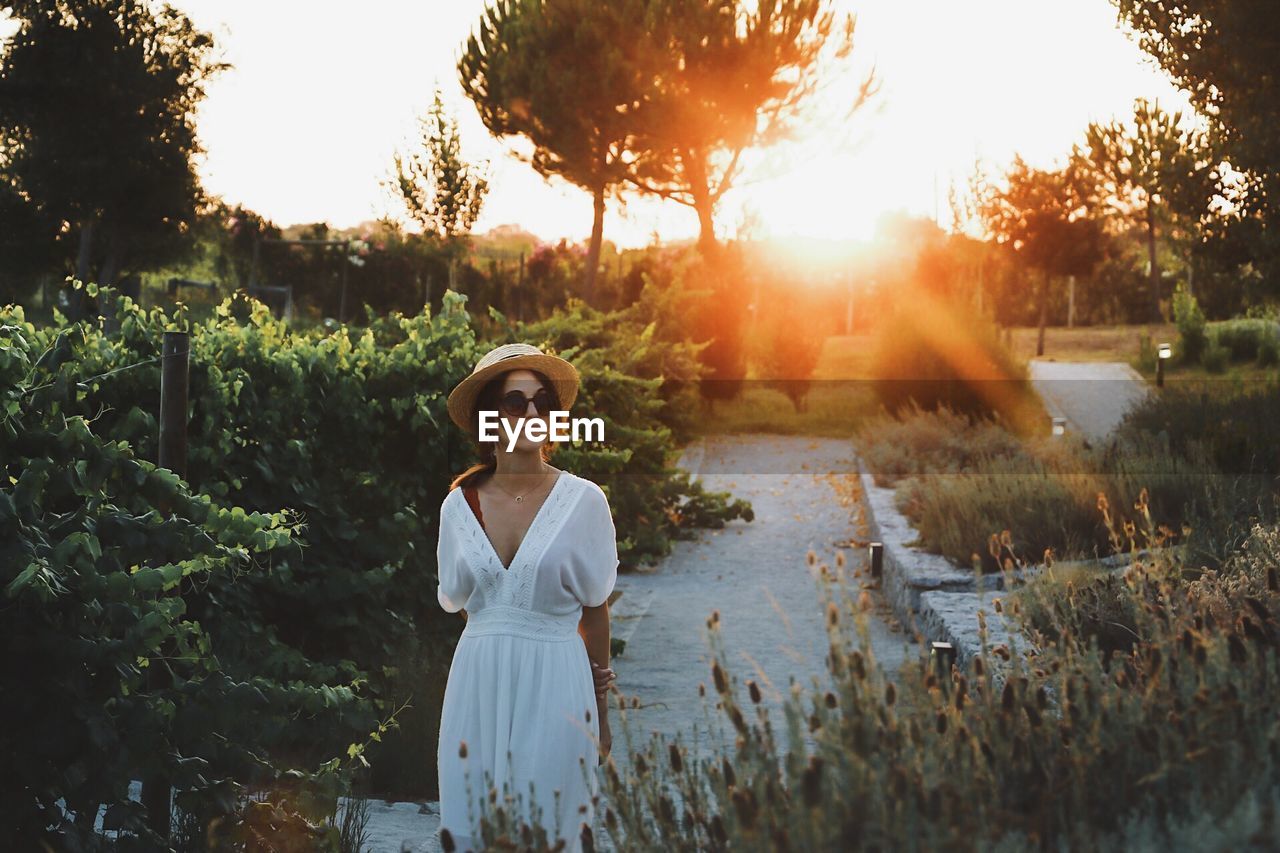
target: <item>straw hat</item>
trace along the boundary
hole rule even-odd
[[[568,410],[576,397],[579,385],[579,372],[573,364],[558,356],[547,354],[536,347],[526,343],[509,343],[497,347],[482,357],[471,372],[451,392],[447,401],[448,412],[454,423],[470,434],[475,434],[471,419],[478,394],[485,384],[494,377],[511,370],[522,368],[542,372],[556,389],[560,410]]]

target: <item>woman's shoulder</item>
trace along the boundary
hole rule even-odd
[[[566,471],[565,473],[574,478],[577,482],[578,488],[584,499],[594,500],[608,507],[608,499],[607,495],[601,486],[592,480]]]

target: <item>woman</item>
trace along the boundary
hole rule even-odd
[[[596,483],[550,466],[551,441],[532,442],[520,427],[520,419],[547,418],[552,410],[568,410],[577,395],[579,376],[573,364],[526,344],[506,344],[486,354],[448,397],[449,417],[478,442],[482,461],[455,479],[440,508],[438,601],[447,612],[462,611],[467,622],[454,654],[445,691],[438,750],[442,847],[459,851],[480,848],[479,819],[492,787],[519,819],[546,827],[550,845],[563,836],[567,851],[580,850],[582,823],[592,824],[599,787],[594,770],[611,748],[606,696],[610,680],[608,599],[617,577],[616,534],[607,497]],[[498,426],[499,442],[479,442],[479,413],[495,411],[519,437],[510,451],[507,429]]]

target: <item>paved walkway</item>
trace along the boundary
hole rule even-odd
[[[744,684],[749,677],[760,681],[776,736],[785,740],[785,720],[780,709],[791,678],[808,689],[814,676],[827,685],[825,659],[828,645],[817,563],[836,569],[836,551],[844,547],[850,590],[858,587],[852,572],[865,564],[865,548],[850,543],[860,535],[861,505],[851,441],[770,435],[721,436],[689,447],[680,465],[698,474],[705,487],[751,501],[756,518],[750,522],[736,520],[719,530],[700,530],[697,539],[676,542],[672,555],[652,570],[621,574],[617,587],[623,593],[612,608],[614,635],[628,640],[624,654],[613,659],[618,689],[641,705],[625,712],[637,749],[656,731],[671,739],[677,734],[696,755],[709,751],[704,701],[698,694],[698,682],[706,683],[713,728],[733,729],[715,710],[705,621],[718,608],[728,668],[740,685],[743,705],[749,711]],[[436,804],[387,804],[374,800],[370,851],[377,852],[434,851],[438,814]],[[895,672],[913,641],[896,626],[883,599],[875,595],[870,634],[873,652],[886,668]],[[626,771],[627,740],[617,707],[612,708],[613,758]],[[595,835],[599,849],[610,850],[600,808]],[[774,689],[769,690],[755,672],[757,663]],[[811,548],[818,559],[811,568],[805,557]],[[692,740],[695,723],[701,740],[696,747]]]
[[[696,540],[677,542],[670,557],[653,571],[625,575],[619,582],[625,597],[648,598],[650,603],[621,656],[614,661],[620,690],[639,699],[642,707],[628,712],[628,719],[640,732],[685,733],[704,716],[696,685],[705,681],[709,696],[714,696],[706,622],[714,610],[720,611],[721,636],[731,674],[742,684],[750,677],[765,686],[755,669],[757,663],[775,690],[763,689],[772,719],[781,720],[781,705],[791,677],[807,688],[815,676],[826,686],[827,639],[818,563],[836,568],[836,550],[845,550],[845,572],[851,587],[857,589],[852,573],[865,565],[865,547],[850,548],[850,540],[866,533],[856,529],[860,508],[841,501],[846,486],[832,479],[848,476],[848,484],[857,483],[856,466],[851,442],[803,437],[751,435],[709,439],[697,471],[704,487],[750,500],[756,517],[751,522],[736,520],[720,530],[703,531]],[[873,651],[895,671],[910,640],[881,617],[871,622]],[[622,736],[618,719],[613,720],[615,747]],[[806,557],[813,549],[816,563],[809,567]]]
[[[1119,425],[1127,411],[1146,397],[1150,390],[1141,376],[1129,364],[1118,362],[1062,362],[1032,359],[1029,364],[1032,383],[1044,401],[1051,416],[1066,418],[1070,429],[1080,432],[1090,441],[1102,440]]]

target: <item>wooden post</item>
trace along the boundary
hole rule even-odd
[[[160,408],[160,426],[158,466],[169,469],[185,479],[187,464],[187,417],[189,362],[189,334],[181,331],[167,331],[163,333]],[[170,835],[171,799],[171,782],[166,772],[157,772],[143,779],[141,801],[146,810],[148,825],[168,843]],[[162,687],[160,675],[164,670],[157,665],[147,667],[148,691],[156,691]],[[160,510],[167,514],[170,508],[162,505]]]

